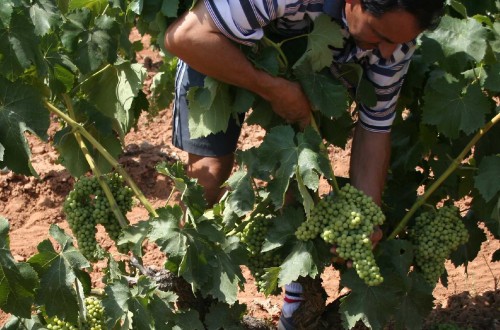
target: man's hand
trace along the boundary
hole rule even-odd
[[[299,83],[290,81],[279,77],[273,77],[274,82],[272,88],[269,88],[263,96],[272,105],[273,111],[288,122],[291,123],[297,123],[301,128],[305,128],[310,123],[311,107],[309,102]]]

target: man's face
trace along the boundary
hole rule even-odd
[[[422,31],[419,27],[416,18],[411,14],[405,11],[393,11],[385,13],[381,17],[376,17],[369,13],[363,10],[359,0],[348,0],[345,7],[347,23],[349,27],[349,32],[354,39],[358,47],[365,50],[374,49],[378,49],[381,55],[385,58],[389,58],[396,49],[398,44],[408,42],[417,37]]]

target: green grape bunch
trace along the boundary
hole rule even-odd
[[[300,225],[295,234],[298,239],[305,241],[314,239],[319,235],[325,242],[336,246],[336,252],[338,256],[346,260],[351,260],[354,268],[361,279],[368,285],[373,286],[382,283],[383,278],[380,274],[380,270],[376,263],[372,250],[372,244],[370,237],[375,227],[384,224],[385,217],[378,205],[374,203],[372,199],[352,186],[348,184],[341,188],[338,194],[330,194],[321,199],[312,210],[308,219]]]
[[[121,227],[113,213],[107,198],[96,177],[81,176],[75,183],[73,189],[69,193],[63,205],[63,210],[66,215],[67,221],[78,242],[80,250],[87,259],[94,261],[98,259],[99,251],[99,247],[95,235],[97,231],[96,227],[97,223],[103,225],[112,240],[117,241],[121,232]],[[122,177],[116,173],[104,175],[103,178],[110,188],[120,210],[124,214],[131,210],[133,193],[131,189],[125,185]]]
[[[105,318],[104,309],[102,305],[100,300],[94,297],[87,297],[84,301],[86,313],[86,321],[82,323],[81,330],[102,330],[106,329],[105,322]],[[80,329],[79,327],[60,319],[56,316],[47,320],[47,329],[54,330],[76,330]]]
[[[281,263],[281,256],[274,251],[261,252],[268,230],[271,226],[273,217],[269,215],[257,214],[250,219],[241,232],[237,235],[243,243],[245,243],[249,256],[248,267],[255,280],[257,288],[260,292],[265,292],[265,282],[263,278],[266,268],[279,266]]]
[[[415,225],[409,232],[409,238],[416,248],[415,255],[415,261],[416,265],[421,272],[428,283],[433,286],[437,283],[440,277],[445,272],[445,261],[449,258],[450,254],[454,251],[461,245],[466,243],[469,237],[468,232],[460,216],[458,208],[452,205],[442,207],[437,210],[427,211],[420,214],[415,220]]]

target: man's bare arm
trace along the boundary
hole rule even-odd
[[[196,70],[221,81],[247,89],[259,95],[270,102],[275,112],[290,122],[297,122],[304,126],[309,123],[310,105],[299,84],[277,77],[272,76],[263,71],[256,69],[235,44],[220,32],[210,16],[203,1],[199,1],[193,10],[188,12],[168,27],[165,39],[165,46],[168,51],[180,58]]]
[[[380,206],[382,198],[382,192],[385,184],[390,158],[390,133],[380,133],[368,131],[358,124],[355,130],[352,147],[350,165],[350,177],[352,185],[374,199],[372,200]]]

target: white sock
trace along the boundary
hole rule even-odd
[[[304,298],[302,297],[303,289],[301,284],[297,282],[292,282],[289,284],[285,285],[285,294],[284,303],[282,309],[282,313],[285,318],[290,318],[295,311],[300,305]]]

